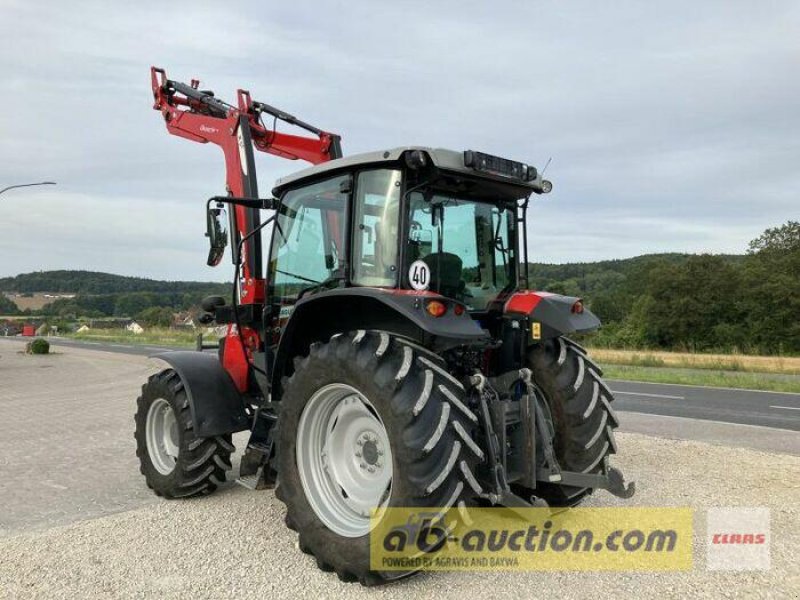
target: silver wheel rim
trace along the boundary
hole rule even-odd
[[[327,385],[315,392],[304,408],[297,430],[296,443],[296,457],[300,478],[306,498],[319,519],[332,531],[346,537],[359,537],[370,532],[370,510],[384,508],[391,497],[392,474],[392,455],[387,433],[379,414],[365,396],[351,386],[336,383]]]
[[[172,407],[165,399],[159,398],[152,403],[148,411],[146,422],[146,441],[148,453],[152,464],[161,475],[169,475],[175,468],[179,453],[179,443],[178,424]]]

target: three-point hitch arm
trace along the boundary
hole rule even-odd
[[[188,84],[168,79],[164,69],[151,67],[151,80],[155,109],[162,113],[169,133],[200,143],[212,143],[222,148],[226,169],[226,190],[229,196],[257,199],[258,192],[253,149],[291,160],[303,160],[316,164],[342,157],[340,136],[319,129],[265,103],[252,101],[249,91],[238,89],[236,107],[215,97],[213,92],[199,89],[199,80],[193,80]],[[233,206],[231,212],[232,251],[234,264],[239,265],[238,297],[233,300],[238,304],[263,304],[265,300],[265,282],[261,255],[262,249],[260,231],[255,231],[260,225],[260,210],[240,203]],[[234,339],[229,333],[225,354],[231,345],[241,343],[239,350],[248,355],[256,350],[260,342],[257,332],[248,327],[248,331],[238,331]],[[226,366],[240,389],[246,386],[248,364],[241,360]],[[275,129],[278,120],[308,131],[313,137],[286,134]],[[264,124],[264,114],[273,120],[269,126]],[[241,247],[241,256],[238,255],[237,247]]]

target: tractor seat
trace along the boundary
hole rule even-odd
[[[463,260],[457,255],[452,253],[442,252],[429,254],[422,259],[429,267],[431,274],[431,284],[429,288],[445,296],[453,298],[460,298],[463,294],[465,283],[462,279],[462,274]]]

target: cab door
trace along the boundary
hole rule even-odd
[[[341,191],[350,176],[340,176],[289,191],[283,196],[276,223],[273,229],[268,275],[267,304],[270,308],[269,327],[267,333],[268,344],[274,345],[300,297],[308,293],[312,293],[322,285],[345,276],[345,214],[347,194]]]

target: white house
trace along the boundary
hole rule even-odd
[[[126,326],[126,330],[135,334],[140,334],[144,332],[144,328],[134,321],[131,322],[131,323]]]

